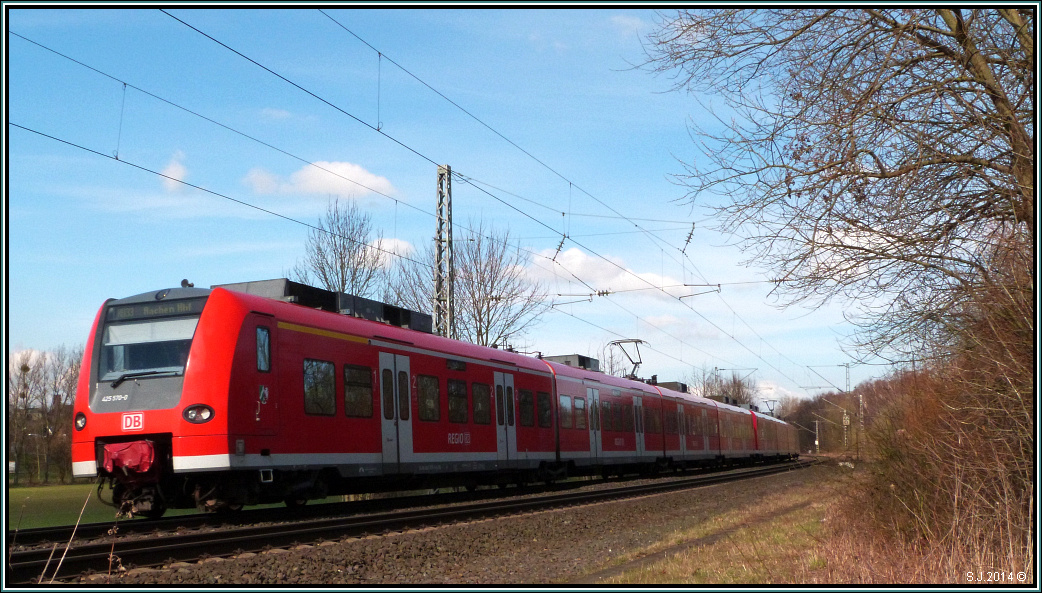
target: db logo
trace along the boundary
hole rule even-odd
[[[122,431],[138,431],[143,430],[143,413],[131,413],[122,415]]]

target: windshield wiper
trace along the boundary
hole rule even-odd
[[[115,388],[117,387],[128,378],[133,378],[152,375],[163,374],[178,374],[178,371],[166,370],[152,370],[148,371],[130,372],[121,375],[110,384],[110,387]]]

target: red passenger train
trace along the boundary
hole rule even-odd
[[[220,509],[283,501],[292,506],[332,494],[559,479],[569,475],[608,474],[713,464],[736,459],[786,459],[798,456],[795,428],[773,417],[657,386],[499,349],[481,347],[432,335],[421,314],[281,280],[209,288],[173,288],[106,302],[99,310],[87,345],[75,402],[72,452],[74,476],[108,478],[113,504],[135,514],[158,517],[168,508]],[[375,321],[354,316],[376,310]]]

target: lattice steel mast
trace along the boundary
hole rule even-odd
[[[435,286],[435,334],[455,339],[458,337],[455,322],[454,287],[455,278],[452,231],[451,178],[451,166],[442,165],[438,167],[437,196],[438,200],[437,219]]]

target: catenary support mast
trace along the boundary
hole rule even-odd
[[[438,167],[437,198],[438,202],[437,217],[435,288],[435,334],[455,339],[458,337],[455,325],[454,284],[455,277],[452,232],[451,177],[451,166],[442,165]]]

